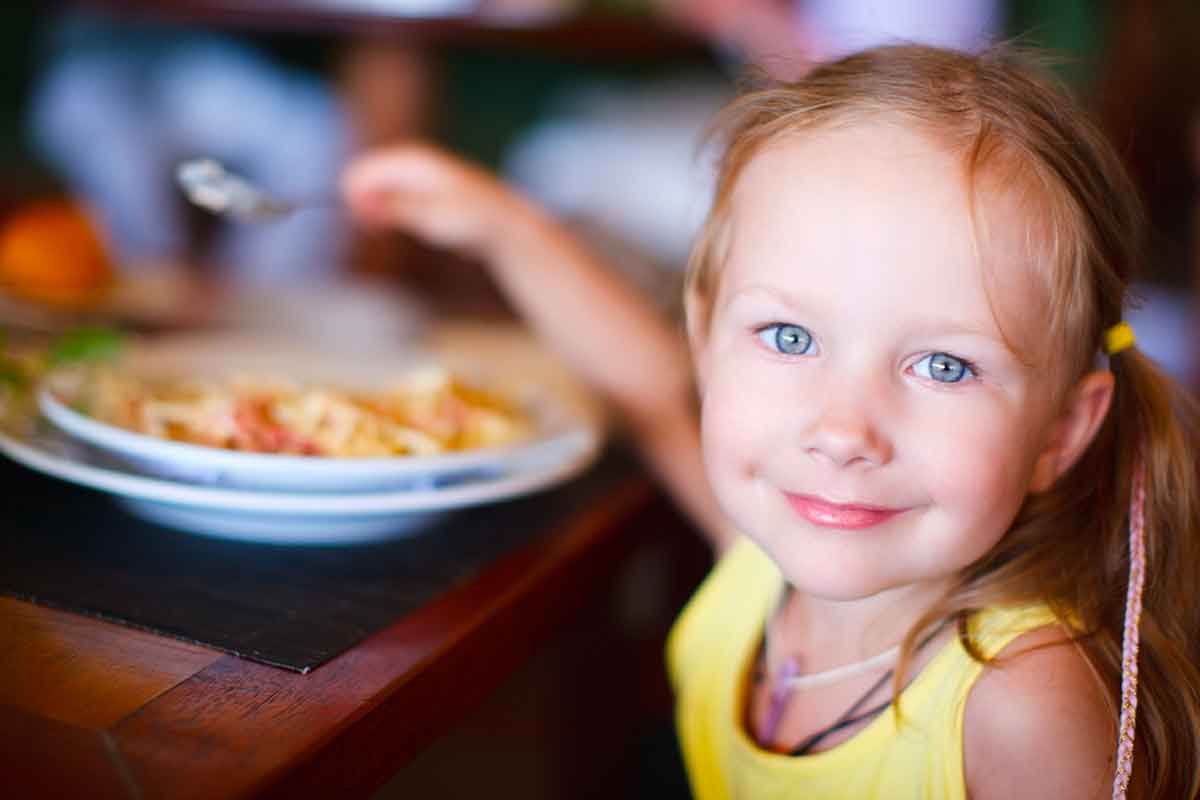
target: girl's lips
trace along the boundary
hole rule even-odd
[[[908,509],[886,508],[862,505],[832,503],[809,495],[785,493],[788,502],[797,513],[812,524],[823,527],[850,530],[864,529],[881,524],[902,513]]]

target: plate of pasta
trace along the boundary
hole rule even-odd
[[[560,365],[522,329],[491,325],[441,326],[418,343],[379,352],[314,352],[309,345],[234,336],[177,336],[133,345],[120,360],[107,365],[55,369],[44,375],[35,388],[36,409],[2,416],[0,453],[36,471],[108,493],[134,514],[171,528],[218,537],[288,544],[334,544],[376,540],[423,530],[432,519],[455,509],[501,501],[548,489],[580,474],[597,458],[605,437],[604,411]]]
[[[60,370],[45,377],[36,396],[42,414],[61,431],[148,475],[192,484],[254,491],[339,492],[433,489],[498,476],[531,459],[575,450],[579,440],[598,437],[597,417],[563,379],[547,380],[548,369],[530,364],[530,347],[519,348],[511,336],[501,354],[482,345],[448,345],[444,335],[440,344],[366,359],[290,347],[283,343],[232,341],[218,337],[178,338],[137,349],[121,362],[102,368]]]

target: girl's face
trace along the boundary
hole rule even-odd
[[[729,250],[706,330],[693,337],[702,384],[704,445],[709,476],[722,507],[743,532],[765,547],[797,589],[831,600],[859,599],[900,587],[940,585],[999,542],[1029,491],[1047,488],[1057,473],[1052,447],[1057,428],[1053,396],[1059,377],[1045,368],[1047,347],[1036,339],[1046,300],[1027,257],[1026,228],[1016,203],[987,197],[987,232],[975,248],[962,162],[923,136],[896,125],[870,123],[774,143],[754,157],[741,176],[733,197]],[[1005,335],[1022,342],[1020,355],[1011,351]]]

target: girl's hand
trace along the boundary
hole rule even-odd
[[[343,175],[342,192],[353,214],[364,223],[399,228],[437,246],[468,252],[479,259],[518,312],[555,352],[623,418],[652,468],[720,548],[732,539],[709,490],[699,455],[699,433],[691,398],[690,364],[682,335],[645,297],[544,212],[484,170],[428,145],[405,144],[369,152],[350,163]]]
[[[530,214],[528,204],[491,174],[430,145],[413,143],[372,151],[352,161],[343,174],[342,193],[353,214],[367,225],[396,227],[437,246],[467,252],[488,260],[502,244],[500,236]]]

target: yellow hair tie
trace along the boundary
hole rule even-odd
[[[1110,356],[1116,355],[1132,346],[1136,343],[1136,338],[1132,327],[1126,322],[1122,321],[1108,329],[1104,335],[1104,350]]]

